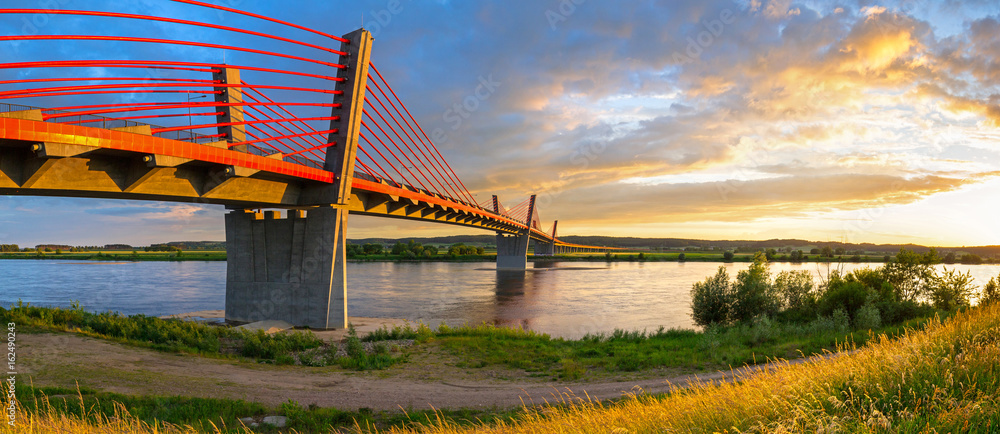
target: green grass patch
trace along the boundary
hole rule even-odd
[[[73,389],[34,386],[17,384],[17,395],[22,411],[33,413],[46,412],[70,416],[94,422],[101,416],[105,420],[118,416],[115,410],[125,409],[131,417],[161,428],[164,423],[191,427],[199,432],[244,433],[239,419],[251,417],[259,420],[265,416],[278,415],[287,417],[287,426],[281,430],[265,425],[253,429],[257,433],[295,432],[304,433],[323,433],[339,429],[351,429],[357,426],[381,429],[402,428],[431,424],[439,418],[460,426],[471,426],[481,421],[489,423],[513,420],[520,414],[520,410],[484,409],[466,409],[431,411],[422,410],[394,411],[376,411],[365,408],[352,411],[301,405],[291,400],[277,407],[272,407],[240,400],[182,397],[133,396],[95,391],[87,388]]]
[[[197,354],[215,357],[241,357],[262,362],[283,365],[299,363],[310,366],[324,366],[336,364],[352,369],[382,369],[402,360],[389,352],[387,347],[376,346],[374,354],[356,348],[351,352],[350,344],[359,340],[352,330],[347,357],[337,356],[335,346],[320,339],[309,330],[286,333],[266,334],[263,330],[251,331],[220,325],[211,325],[195,322],[138,315],[126,316],[114,312],[95,313],[87,312],[75,303],[71,309],[38,307],[20,303],[8,309],[0,308],[0,321],[16,323],[23,330],[37,329],[61,332],[70,332],[168,352]]]
[[[875,335],[897,336],[908,328],[919,327],[927,317],[873,330],[852,331],[830,323],[788,324],[764,320],[745,325],[699,331],[661,328],[654,332],[617,330],[606,334],[590,334],[578,340],[568,340],[530,331],[487,325],[452,327],[443,324],[428,338],[459,359],[458,368],[481,368],[489,366],[502,366],[541,376],[571,381],[581,379],[590,374],[611,374],[665,368],[677,368],[684,372],[711,371],[761,363],[776,359],[789,359],[832,351],[845,344],[864,345]]]

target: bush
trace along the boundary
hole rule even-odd
[[[838,308],[833,312],[832,317],[832,322],[835,330],[841,332],[847,332],[850,328],[850,319],[848,313],[842,308]]]
[[[1000,301],[1000,276],[989,279],[991,280],[983,288],[979,298],[978,305],[983,306]]]
[[[685,253],[680,253],[678,256],[678,261],[681,262],[685,261],[686,257]]]
[[[733,285],[733,302],[730,311],[730,315],[733,321],[748,321],[759,315],[765,315],[770,316],[776,314],[780,309],[781,301],[770,282],[769,266],[764,252],[757,252],[754,257],[754,261],[748,269],[739,272]]]
[[[879,328],[882,324],[880,311],[874,304],[869,302],[862,306],[857,312],[854,319],[854,328],[861,330],[871,330]]]
[[[934,306],[939,309],[951,311],[970,306],[970,297],[976,288],[972,283],[973,279],[970,272],[962,273],[958,272],[954,269],[950,270],[945,269],[941,276],[933,276],[928,285],[930,298]]]
[[[720,266],[716,274],[702,282],[698,282],[693,285],[691,292],[691,304],[693,321],[699,326],[706,327],[713,325],[724,325],[729,323],[730,309],[732,302],[732,293],[728,274],[725,267]]]
[[[774,282],[774,288],[777,294],[782,298],[783,306],[790,309],[796,309],[806,305],[812,295],[813,289],[813,281],[812,274],[808,271],[784,271],[778,274]]]
[[[840,308],[850,317],[854,317],[856,313],[869,299],[869,293],[866,287],[859,282],[852,282],[840,281],[832,283],[830,288],[825,292],[819,301],[819,313],[823,315],[831,315]]]
[[[732,261],[734,257],[734,253],[731,251],[725,251],[723,254],[724,261],[727,262],[732,262]]]

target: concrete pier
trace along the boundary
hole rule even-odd
[[[534,213],[535,200],[536,196],[532,195],[530,199],[527,212],[526,223],[528,227],[518,234],[508,235],[498,232],[496,236],[497,252],[497,270],[524,270],[527,266],[527,254],[530,238],[531,224]],[[496,196],[494,196],[494,206],[496,207],[497,201]]]
[[[287,218],[280,218],[278,211],[268,211],[263,213],[235,210],[226,215],[227,262],[226,319],[231,321],[250,322],[269,320],[283,320],[297,326],[306,326],[318,329],[344,328],[347,320],[345,252],[347,211],[332,207],[320,207],[307,211],[289,210]]]

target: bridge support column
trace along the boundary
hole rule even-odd
[[[335,175],[334,181],[314,194],[312,203],[319,206],[305,211],[291,211],[288,219],[279,219],[277,213],[272,211],[261,215],[240,210],[230,212],[226,217],[228,265],[226,304],[226,320],[253,321],[268,319],[283,319],[294,325],[318,328],[346,328],[348,324],[346,288],[346,228],[365,93],[372,40],[370,32],[360,29],[343,36],[349,41],[342,44],[340,49],[346,53],[341,60],[346,67],[338,70],[337,76],[343,79],[334,86],[341,94],[338,107],[333,108],[332,115],[340,118],[332,120],[323,168]]]
[[[346,327],[347,318],[345,253],[347,210],[331,207],[320,207],[307,211],[289,211],[288,218],[282,219],[277,211],[268,211],[263,213],[235,210],[226,215],[227,261],[226,319],[231,321],[250,322],[265,320],[284,320],[294,325],[322,329]]]
[[[534,211],[535,199],[535,195],[532,195],[529,202],[528,211],[526,221],[527,228],[517,234],[509,235],[498,232],[496,237],[497,249],[497,270],[523,270],[527,268],[527,254],[530,238],[531,222]]]
[[[222,114],[217,116],[217,122],[221,124],[232,123],[236,125],[218,126],[218,133],[226,135],[221,139],[231,143],[240,143],[246,141],[246,136],[244,120],[243,95],[239,69],[231,68],[221,68],[219,72],[213,73],[213,79],[226,86],[216,87],[215,90],[221,92],[215,95],[216,102],[235,105],[221,106],[217,108]],[[240,152],[247,152],[248,145],[239,145],[230,149]]]

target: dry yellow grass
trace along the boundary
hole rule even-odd
[[[742,376],[740,383],[700,384],[664,397],[633,396],[612,405],[564,395],[562,404],[527,410],[518,421],[491,425],[462,426],[443,420],[429,426],[387,430],[391,433],[551,433],[826,432],[1000,432],[1000,305],[969,310],[946,322],[932,321],[924,331],[914,331],[894,340],[882,338],[852,353]],[[172,426],[157,429],[133,420],[121,408],[118,417],[83,420],[78,416],[47,413],[35,415],[20,414],[21,422],[13,433],[86,433],[95,432],[152,433],[183,433],[191,430]]]

